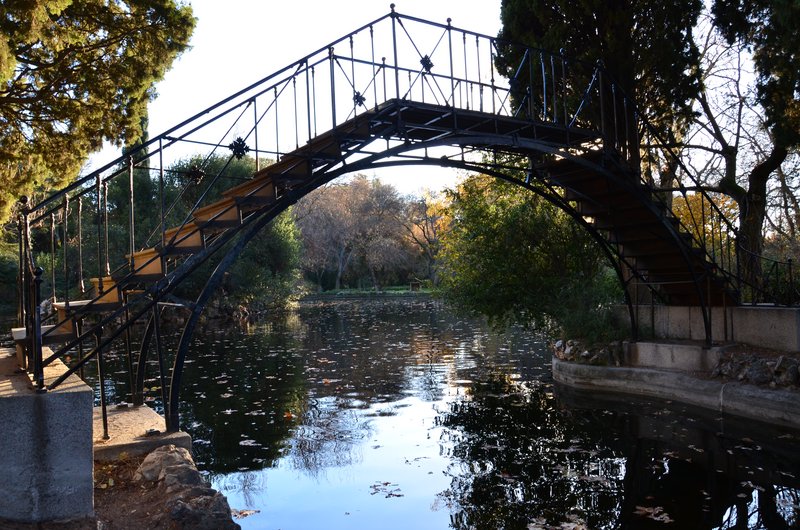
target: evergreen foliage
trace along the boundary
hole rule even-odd
[[[0,218],[7,218],[12,204],[22,195],[64,185],[75,177],[89,154],[99,149],[104,140],[131,146],[141,133],[141,123],[154,92],[153,84],[160,80],[178,55],[187,47],[194,25],[191,8],[171,0],[32,0],[4,2],[0,11],[0,189]]]

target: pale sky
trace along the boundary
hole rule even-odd
[[[389,3],[361,0],[288,0],[277,1],[255,0],[195,0],[191,2],[197,21],[190,48],[179,58],[157,87],[158,98],[150,104],[150,136],[154,136],[231,94],[318,49],[359,27],[390,12]],[[444,23],[451,17],[453,26],[495,36],[499,30],[500,0],[397,0],[395,9],[399,13]],[[403,193],[417,192],[425,188],[437,189],[455,182],[455,172],[420,166],[412,169],[415,178],[396,178],[393,171],[384,170],[374,175],[394,185]],[[108,149],[91,160],[91,167],[97,167],[117,154]]]

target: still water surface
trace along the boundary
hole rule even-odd
[[[303,305],[296,311],[248,329],[208,330],[199,338],[184,377],[182,423],[193,438],[195,460],[212,484],[226,495],[232,508],[254,512],[238,522],[246,529],[537,529],[654,528],[696,529],[800,528],[800,435],[673,404],[589,395],[558,387],[551,380],[549,351],[542,337],[517,329],[495,334],[479,321],[457,317],[438,302],[407,301],[344,301]]]

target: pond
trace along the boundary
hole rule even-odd
[[[415,529],[796,528],[800,521],[800,433],[744,422],[678,404],[581,393],[554,385],[550,372],[550,354],[544,338],[518,328],[495,334],[481,321],[457,317],[440,303],[427,300],[379,301],[358,300],[305,304],[295,311],[248,329],[208,329],[197,341],[184,378],[182,424],[194,440],[193,452],[199,468],[228,499],[231,507],[250,515],[237,521],[246,529]]]

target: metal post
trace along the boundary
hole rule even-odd
[[[370,32],[371,54],[372,82],[373,90],[374,107],[377,109],[378,105],[377,86],[377,73],[375,69],[375,57],[374,34],[374,29],[371,24],[369,28]]]
[[[398,50],[397,47],[396,22],[397,15],[395,12],[395,3],[390,4],[392,23],[392,36],[394,59],[395,80],[396,90],[396,98],[400,100],[399,77]]]
[[[296,149],[299,148],[299,125],[298,120],[297,97],[296,80],[296,76],[292,76],[292,81],[293,94],[294,114],[295,137],[296,143]]]
[[[33,367],[33,372],[34,382],[38,392],[45,392],[44,383],[42,353],[41,306],[41,290],[42,276],[44,271],[41,267],[37,267],[34,271],[34,287],[33,300],[34,304],[33,311],[33,326],[30,339],[32,345]]]
[[[51,271],[50,275],[51,287],[51,299],[54,303],[56,300],[56,280],[55,251],[55,216],[54,212],[50,212],[50,243]]]
[[[160,212],[161,244],[163,249],[166,244],[166,240],[165,236],[166,228],[165,212],[166,208],[165,201],[164,167],[163,152],[163,139],[161,136],[159,139],[159,202]]]
[[[330,46],[329,51],[330,81],[331,87],[331,102],[332,128],[336,128],[336,108],[335,85],[335,79],[334,56],[334,48]]]
[[[252,100],[253,105],[254,121],[254,129],[253,127],[256,161],[255,159],[256,167],[256,171],[257,173],[260,169],[259,144],[258,143],[258,124],[257,101],[255,97]]]
[[[450,68],[451,92],[450,105],[455,108],[455,90],[454,67],[453,58],[452,35],[452,27],[451,25],[452,19],[448,17],[447,20],[447,28],[448,38],[449,52]]]
[[[82,198],[80,195],[78,198],[77,228],[78,236],[78,265],[79,287],[82,296],[85,292],[85,288],[83,268],[82,236]]]
[[[20,213],[17,219],[17,231],[19,235],[19,297],[18,304],[17,322],[20,327],[27,327],[28,311],[28,297],[30,293],[29,287],[26,283],[31,280],[28,276],[28,231],[30,227],[28,225],[28,198],[23,195],[19,200],[21,206]]]
[[[131,401],[129,402],[133,403],[135,394],[135,380],[133,368],[133,360],[130,315],[128,300],[128,293],[124,293],[124,302],[125,306],[124,310],[125,322],[125,342],[130,389]]]
[[[68,194],[65,194],[63,202],[62,252],[63,258],[64,288],[64,297],[65,309],[69,311],[69,274],[67,245],[68,237],[68,226],[69,204],[69,198]]]
[[[104,273],[102,263],[103,263],[102,244],[103,235],[102,234],[102,203],[102,180],[100,175],[98,174],[96,178],[96,188],[97,214],[96,218],[97,238],[97,264],[98,288],[100,292],[104,291]],[[99,292],[94,295],[99,296]]]
[[[307,137],[309,142],[312,138],[311,111],[311,93],[308,62],[306,59],[305,66],[306,92],[306,103],[307,125],[308,136]],[[258,153],[258,149],[256,147],[256,153]],[[255,99],[254,104],[255,106]],[[257,135],[256,138],[257,141]]]
[[[490,60],[489,59],[490,77],[491,94],[492,102],[492,113],[497,114],[496,108],[495,95],[495,89],[494,66],[494,40],[490,38],[489,42]]]
[[[479,111],[483,113],[483,85],[481,75],[481,71],[480,64],[481,66],[480,57],[481,57],[480,50],[480,44],[479,37],[476,35],[475,39],[476,43],[476,49],[477,69],[478,73],[479,93]]]
[[[605,95],[603,74],[603,70],[598,64],[598,78],[600,109],[600,130],[603,141],[603,147],[606,148],[606,136],[605,113]]]
[[[130,270],[134,272],[134,252],[136,251],[135,242],[135,230],[134,203],[134,164],[133,155],[128,155],[128,174],[129,196],[129,242],[130,264]],[[108,231],[108,227],[106,227],[106,231]]]
[[[108,182],[103,182],[103,214],[104,236],[105,272],[106,277],[110,275],[109,239],[108,207]]]
[[[167,423],[166,427],[168,431],[171,431],[170,417],[172,416],[167,395],[166,382],[166,376],[164,362],[164,358],[160,332],[160,319],[158,303],[157,303],[152,306],[153,318],[153,329],[158,360],[161,397],[164,410],[165,419]]]
[[[101,407],[101,411],[103,430],[103,440],[109,440],[108,426],[107,409],[105,387],[105,374],[102,348],[100,347],[101,339],[101,331],[99,327],[95,332],[97,355],[96,355]]]
[[[540,61],[542,76],[542,87],[543,91],[542,104],[542,121],[547,121],[547,104],[548,99],[547,94],[547,85],[546,70],[543,55],[540,51]]]

